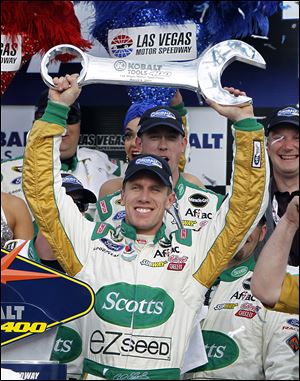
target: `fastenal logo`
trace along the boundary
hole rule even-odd
[[[154,288],[143,285],[132,285],[121,282],[100,288],[96,295],[95,311],[98,316],[105,321],[120,326],[137,329],[144,328],[148,328],[158,326],[166,322],[172,314],[174,309],[174,301],[162,288]]]
[[[116,62],[115,60],[114,67],[117,71],[124,71],[127,67],[127,63],[123,60],[117,60]]]

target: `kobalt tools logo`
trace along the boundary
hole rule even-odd
[[[160,325],[167,321],[172,314],[174,309],[174,302],[170,296],[161,288],[154,288],[143,285],[132,285],[120,282],[100,288],[96,295],[95,311],[101,319],[113,324],[125,327],[131,327],[135,329],[155,327]]]

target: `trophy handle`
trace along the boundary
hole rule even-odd
[[[236,40],[228,40],[219,43],[212,47],[205,50],[201,55],[199,59],[198,72],[198,92],[202,95],[204,99],[209,98],[222,105],[236,105],[252,103],[252,99],[249,97],[240,95],[239,97],[235,97],[221,87],[221,77],[223,72],[232,62],[237,60],[255,66],[265,69],[267,64],[258,51],[248,44],[242,41]]]

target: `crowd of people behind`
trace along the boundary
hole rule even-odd
[[[83,280],[92,286],[96,295],[95,308],[86,316],[66,324],[47,337],[47,359],[68,363],[68,377],[79,378],[88,373],[88,379],[129,379],[135,373],[136,379],[244,379],[299,379],[299,305],[298,301],[299,231],[299,111],[294,105],[278,109],[263,128],[255,119],[252,106],[221,106],[207,99],[209,107],[233,122],[234,150],[232,183],[229,194],[223,195],[207,189],[197,177],[183,171],[188,154],[188,122],[187,113],[179,91],[168,107],[143,102],[132,105],[125,116],[124,129],[124,148],[129,162],[123,178],[114,175],[116,167],[102,151],[78,147],[81,116],[78,98],[80,90],[76,84],[76,75],[54,79],[58,89],[43,92],[36,109],[34,125],[27,144],[24,157],[1,162],[1,247],[9,251],[27,239],[21,255]],[[5,360],[35,360],[39,338],[27,339],[1,349]],[[81,344],[64,354],[55,343],[76,337],[80,336]],[[46,207],[52,219],[50,225],[40,213]],[[233,88],[224,88],[236,97],[245,93]],[[22,182],[13,182],[17,169],[22,175]],[[259,153],[259,163],[253,159],[252,149]],[[165,316],[158,324],[155,320],[161,313]],[[164,307],[166,303],[173,304],[166,313]],[[268,175],[269,159],[271,166],[271,179]],[[96,341],[103,344],[97,349]],[[70,335],[66,339],[66,326]]]

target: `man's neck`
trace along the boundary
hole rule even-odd
[[[284,178],[281,176],[275,173],[274,174],[274,178],[276,185],[277,188],[279,192],[287,192],[291,193],[295,191],[299,190],[299,177],[297,176],[289,178]]]
[[[177,183],[179,179],[179,170],[176,170],[173,174],[172,172],[173,187],[175,188]]]

